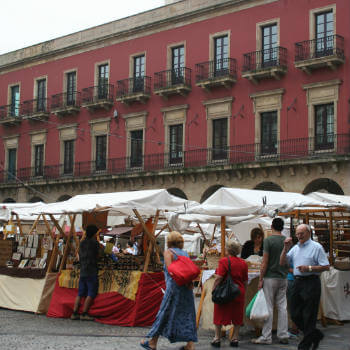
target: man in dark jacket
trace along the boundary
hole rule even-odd
[[[80,270],[80,274],[78,295],[75,301],[73,313],[71,317],[72,320],[94,320],[94,318],[89,315],[88,312],[98,291],[98,267],[97,265],[99,253],[99,244],[96,239],[96,233],[98,232],[98,228],[94,225],[89,225],[86,229],[86,240],[81,241],[79,249]],[[85,301],[83,307],[83,311],[81,315],[78,314],[81,297],[85,297]]]

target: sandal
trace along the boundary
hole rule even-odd
[[[211,343],[210,342],[211,346],[218,348],[222,347],[221,346],[221,342],[220,339],[214,339]]]
[[[239,340],[237,339],[232,339],[230,342],[230,346],[233,347],[238,347],[239,345]]]
[[[153,348],[149,345],[149,341],[147,341],[149,340],[145,341],[142,343],[140,343],[140,346],[147,350],[155,350],[157,349]]]

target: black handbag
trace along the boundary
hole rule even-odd
[[[240,290],[237,284],[233,282],[231,274],[231,265],[229,257],[228,260],[228,272],[226,280],[221,283],[218,285],[216,287],[212,292],[212,301],[217,304],[225,304],[233,300],[238,296],[240,295]]]

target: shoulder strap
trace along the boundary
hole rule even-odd
[[[228,261],[228,270],[230,274],[231,272],[231,268],[230,259],[231,258],[227,257]]]
[[[169,248],[170,252],[171,251],[177,258],[178,256],[173,249]]]

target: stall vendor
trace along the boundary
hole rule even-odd
[[[89,315],[88,312],[98,291],[98,266],[97,264],[100,250],[100,246],[96,238],[96,233],[98,232],[98,228],[94,225],[89,225],[86,229],[86,238],[80,244],[79,250],[80,270],[79,286],[78,295],[75,301],[73,312],[71,316],[71,320],[94,320],[94,318]],[[85,297],[83,312],[80,316],[78,313],[81,297]]]
[[[241,258],[246,259],[250,256],[253,255],[257,255],[262,256],[263,254],[263,248],[264,232],[259,228],[253,228],[250,234],[251,238],[251,239],[247,241],[244,245],[242,249],[241,256]]]

